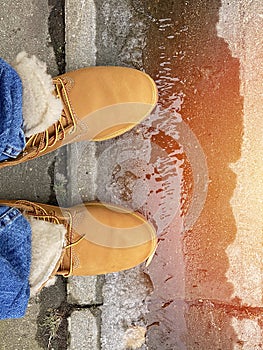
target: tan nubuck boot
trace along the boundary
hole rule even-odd
[[[150,262],[155,252],[157,245],[157,236],[154,228],[142,215],[117,206],[94,202],[80,204],[70,208],[62,208],[50,205],[31,202],[23,200],[1,200],[0,205],[4,205],[17,208],[27,217],[42,220],[59,225],[63,224],[66,229],[64,244],[61,255],[57,262],[54,264],[55,268],[48,278],[58,274],[67,277],[74,275],[81,276],[104,274],[128,269],[140,264],[145,261]]]
[[[58,121],[42,132],[30,136],[22,153],[15,159],[5,160],[0,163],[0,168],[17,164],[43,155],[55,150],[61,146],[72,142],[84,140],[99,141],[109,139],[122,134],[131,129],[143,120],[153,109],[157,102],[157,89],[155,83],[147,74],[135,69],[123,67],[118,67],[96,66],[72,71],[57,77],[53,79],[54,90],[58,98],[61,99],[63,107],[62,113]]]

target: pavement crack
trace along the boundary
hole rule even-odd
[[[56,158],[54,158],[50,164],[47,171],[49,176],[50,176],[50,193],[48,203],[51,204],[55,205],[59,204],[57,202],[56,195],[54,187],[55,172],[55,168]]]
[[[76,304],[68,304],[68,306],[71,311],[71,312],[77,310],[90,309],[92,310],[100,307],[103,306],[103,303],[98,303],[100,304],[86,304],[82,305]]]
[[[49,0],[48,3],[51,9],[48,21],[49,32],[51,40],[51,43],[53,47],[58,68],[59,74],[65,73],[66,64],[65,51],[65,0]]]

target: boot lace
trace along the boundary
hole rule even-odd
[[[31,148],[35,150],[34,156],[37,156],[41,153],[45,152],[47,148],[53,147],[58,141],[64,139],[69,128],[71,133],[74,133],[76,129],[76,123],[69,99],[65,83],[62,78],[54,78],[53,81],[55,88],[57,97],[61,99],[63,103],[64,107],[61,114],[59,120],[46,130],[40,133],[31,136],[27,139],[25,150]],[[27,154],[26,150],[23,155]]]
[[[65,277],[68,277],[72,275],[73,269],[73,257],[72,248],[78,244],[83,240],[85,236],[80,237],[77,241],[73,242],[73,236],[74,232],[73,227],[73,217],[71,213],[67,210],[63,210],[63,216],[57,216],[54,211],[47,212],[43,207],[36,203],[32,203],[28,201],[23,200],[16,201],[14,206],[18,207],[19,209],[23,211],[27,214],[37,219],[42,220],[56,224],[62,224],[66,227],[67,231],[66,238],[67,243],[64,247],[65,250],[69,250],[69,269],[67,273],[62,275]]]

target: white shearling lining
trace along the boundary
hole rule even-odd
[[[39,290],[44,283],[49,282],[44,286],[48,286],[52,284],[52,278],[50,281],[49,279],[57,264],[61,256],[65,240],[65,236],[67,231],[64,225],[60,224],[56,224],[41,220],[33,218],[29,216],[27,219],[31,225],[32,235],[32,258],[30,276],[29,280],[30,284],[30,293],[33,297]]]
[[[23,110],[24,128],[25,136],[29,137],[33,135],[44,131],[59,119],[62,111],[62,103],[60,99],[55,97],[53,93],[54,87],[51,76],[46,72],[46,64],[35,57],[36,56],[29,57],[26,52],[20,52],[17,56],[12,65],[19,75],[22,81],[23,89]]]

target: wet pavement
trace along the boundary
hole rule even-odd
[[[216,26],[220,1],[198,2],[185,2],[167,3],[165,7],[156,2],[156,6],[146,5],[149,16],[155,19],[149,30],[149,34],[158,40],[149,40],[146,47],[147,53],[145,64],[152,75],[157,77],[160,85],[162,107],[167,108],[171,102],[171,96],[183,95],[183,101],[180,113],[183,119],[197,137],[206,159],[206,163],[200,166],[208,169],[207,188],[207,196],[200,215],[196,217],[192,227],[184,229],[185,217],[174,221],[164,230],[155,261],[150,266],[149,273],[156,287],[153,294],[148,318],[149,326],[149,343],[151,349],[160,349],[164,340],[164,349],[198,349],[233,348],[235,334],[225,311],[231,302],[232,286],[227,280],[226,273],[229,265],[225,250],[235,237],[236,227],[230,203],[236,180],[228,165],[239,158],[242,139],[242,99],[239,94],[239,60],[233,59],[226,43],[216,35]],[[199,189],[192,198],[186,200],[198,200],[203,191]],[[182,187],[189,177],[185,171],[182,180]],[[152,67],[153,58],[158,57],[158,65]],[[195,164],[190,160],[190,166],[194,172]],[[183,148],[187,159],[189,156],[188,151]],[[187,209],[183,216],[188,216]],[[205,176],[204,171],[198,175]],[[200,162],[200,158],[193,161]]]
[[[217,29],[221,1],[132,1],[132,8],[134,25],[132,29],[120,28],[120,43],[124,35],[128,44],[130,39],[125,30],[132,36],[134,30],[138,30],[136,49],[129,52],[122,47],[118,51],[118,58],[148,72],[157,83],[160,99],[158,109],[135,130],[117,139],[114,144],[108,143],[98,157],[99,183],[97,196],[140,211],[156,226],[160,241],[156,254],[149,268],[144,270],[150,276],[153,286],[147,317],[148,349],[261,349],[262,343],[262,223],[253,212],[253,206],[247,207],[251,214],[237,213],[239,207],[246,204],[245,198],[252,195],[257,201],[257,213],[262,213],[262,202],[254,189],[247,184],[255,182],[255,178],[246,177],[247,188],[241,187],[238,198],[232,199],[242,184],[239,179],[251,163],[257,175],[262,176],[262,156],[253,158],[251,151],[246,153],[247,164],[242,163],[237,172],[234,168],[244,151],[244,91],[240,85],[253,85],[254,77],[242,82],[242,71],[248,70],[249,60],[239,60],[235,51],[231,52],[226,39],[219,36]],[[257,28],[258,49],[260,45],[262,6],[259,1],[255,7],[250,7],[251,3],[237,1],[231,5],[226,2],[221,10],[221,27],[233,41],[231,45],[245,57],[248,44],[244,45],[245,37],[252,41],[251,33]],[[260,97],[255,95],[254,116],[260,115]],[[255,138],[262,155],[262,128]],[[112,157],[111,167],[102,165]],[[251,220],[254,214],[256,222],[251,231]],[[258,15],[258,21],[253,29],[253,17]],[[247,88],[245,99],[252,98]],[[255,120],[254,128],[263,125]],[[260,58],[260,50],[253,55]],[[258,176],[257,185],[263,187]],[[258,94],[263,84],[259,82]],[[234,281],[233,275],[239,275]],[[252,240],[254,244],[247,244]]]

